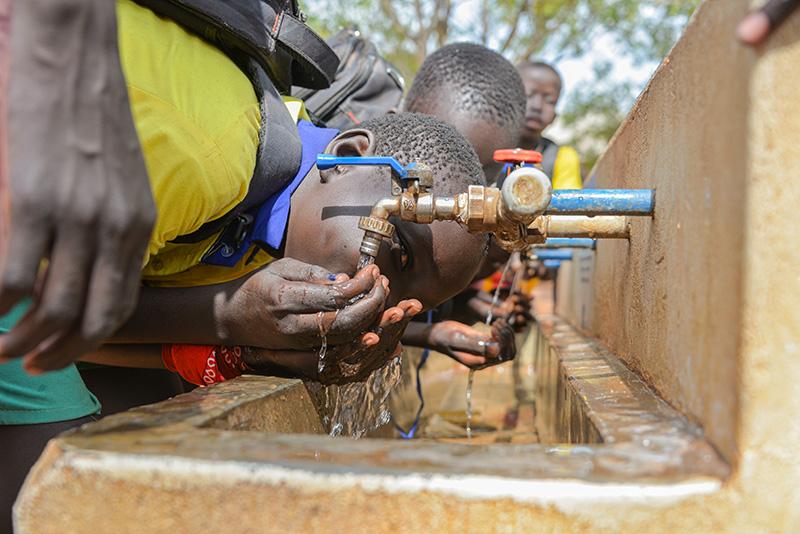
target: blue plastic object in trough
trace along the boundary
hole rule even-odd
[[[594,249],[596,245],[596,240],[589,238],[547,238],[544,244],[544,248],[581,248]]]
[[[603,189],[589,190],[556,190],[552,192],[552,199],[545,213],[549,214],[572,215],[652,215],[654,210],[655,198],[654,190],[644,189]]]
[[[547,268],[553,268],[557,269],[560,268],[562,261],[560,260],[553,259],[543,260],[543,265]]]
[[[573,252],[570,250],[556,250],[558,249],[551,250],[546,250],[536,250],[535,253],[536,257],[540,260],[572,260],[573,256]]]

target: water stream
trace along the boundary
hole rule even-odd
[[[317,403],[323,410],[323,424],[327,432],[332,436],[348,436],[357,438],[388,423],[391,417],[388,405],[389,396],[401,379],[401,357],[396,357],[369,375],[365,381],[346,384],[325,386],[318,383],[307,383],[308,390],[316,399]],[[318,367],[320,374],[325,367],[325,358],[327,350],[326,332],[322,325],[322,314],[319,318],[321,343]],[[357,266],[357,271],[374,263],[374,258],[366,254],[361,254]]]
[[[475,370],[470,368],[468,378],[466,392],[466,422],[465,426],[467,439],[472,439],[472,419],[473,415],[472,404],[472,392]],[[502,271],[500,279],[496,288],[492,299],[491,306],[487,314],[485,325],[491,325],[493,317],[493,310],[498,301],[501,288],[504,282],[512,261],[513,254],[506,263]]]

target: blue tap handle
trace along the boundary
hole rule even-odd
[[[327,154],[319,154],[317,157],[317,165],[318,169],[323,170],[329,169],[339,165],[362,165],[389,166],[394,173],[401,179],[407,178],[408,172],[395,158],[386,156],[335,156]],[[409,167],[413,167],[412,163]]]

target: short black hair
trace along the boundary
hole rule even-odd
[[[425,101],[439,96],[447,98],[457,110],[468,112],[489,122],[516,133],[523,123],[526,103],[524,88],[520,75],[511,63],[498,53],[482,45],[473,43],[453,43],[440,48],[425,59],[414,79],[405,100],[405,110],[410,111],[423,111],[431,105]]]
[[[485,185],[485,177],[477,155],[468,141],[453,127],[431,116],[418,113],[405,112],[396,114],[389,114],[367,120],[359,126],[370,131],[375,135],[375,154],[381,156],[392,156],[404,165],[414,162],[427,164],[434,173],[433,192],[439,195],[453,195],[467,191],[468,185]]]
[[[524,60],[517,65],[517,69],[521,71],[522,70],[528,68],[540,68],[545,69],[550,71],[557,77],[559,81],[559,85],[563,87],[563,79],[560,73],[552,64],[539,60]]]

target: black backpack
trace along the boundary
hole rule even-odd
[[[312,30],[305,24],[305,17],[300,11],[296,0],[133,0],[139,4],[166,18],[173,20],[232,56],[242,56],[250,58],[259,63],[279,91],[287,95],[292,85],[318,89],[329,88],[339,67],[338,57],[328,45]]]
[[[398,70],[379,54],[375,45],[367,39],[356,29],[344,29],[326,42],[334,50],[340,61],[334,80],[330,87],[324,90],[295,88],[292,95],[304,100],[306,108],[313,117],[329,127],[344,130],[358,125],[365,120],[386,114],[390,110],[398,106],[403,95],[405,83]]]
[[[260,205],[292,180],[300,165],[302,148],[297,128],[277,91],[287,94],[293,84],[315,89],[328,88],[338,71],[339,61],[332,49],[304,23],[304,17],[294,0],[133,0],[159,15],[172,20],[225,52],[251,80],[260,103],[262,120],[255,170],[245,198],[223,217],[205,224],[193,233],[177,237],[174,243],[196,243],[224,230],[216,245],[237,247],[252,220],[246,212]]]

